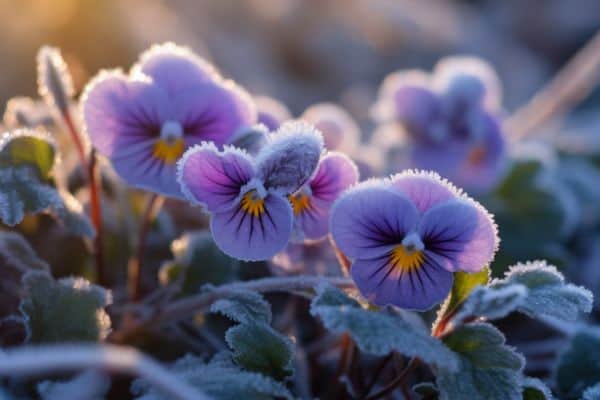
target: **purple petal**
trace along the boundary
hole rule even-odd
[[[218,212],[228,210],[234,207],[239,196],[242,186],[248,183],[254,174],[254,169],[250,158],[244,153],[234,148],[228,147],[222,152],[218,151],[213,143],[206,143],[193,147],[186,152],[178,164],[177,177],[182,191],[191,202],[204,205],[209,212]]]
[[[492,261],[498,242],[496,227],[491,217],[483,208],[473,201],[465,199],[449,201],[435,206],[425,213],[420,223],[418,231],[425,245],[426,251],[432,253],[441,258],[436,260],[438,264],[442,265],[450,271],[464,270],[470,272],[478,271]]]
[[[162,45],[155,45],[141,55],[138,63],[132,68],[132,75],[141,74],[151,77],[154,82],[159,85],[171,95],[172,95],[191,86],[220,78],[218,73],[213,66],[187,48],[176,45],[172,43],[167,43]]]
[[[414,86],[405,86],[397,89],[394,95],[395,114],[398,121],[405,125],[408,133],[417,139],[428,139],[429,137],[432,124],[441,118],[441,103],[434,93],[424,87]]]
[[[285,121],[289,120],[293,117],[290,112],[284,104],[272,98],[264,96],[258,96],[254,98],[258,113],[258,123],[264,124],[268,129],[270,131],[276,131]]]
[[[341,153],[329,153],[320,160],[315,176],[311,180],[309,184],[310,190],[308,207],[295,214],[295,222],[296,230],[300,232],[300,237],[313,240],[322,238],[328,234],[330,209],[333,203],[339,196],[342,192],[358,181],[358,172],[356,167],[352,161],[346,156]]]
[[[94,146],[104,155],[110,157],[119,152],[131,152],[129,148],[149,139],[155,139],[159,136],[162,123],[169,118],[171,108],[165,92],[161,89],[147,82],[133,80],[129,81],[127,77],[118,71],[112,71],[101,73],[88,84],[82,97],[84,122],[86,130]]]
[[[256,118],[256,112],[249,96],[240,88],[231,83],[226,84],[211,81],[188,86],[181,90],[172,99],[174,111],[174,119],[180,122],[183,128],[187,145],[199,144],[203,141],[212,141],[218,145],[228,143],[235,133],[242,128],[254,125]]]
[[[325,147],[329,150],[337,150],[349,154],[353,152],[358,145],[360,138],[360,130],[357,124],[348,112],[341,107],[333,103],[318,103],[306,109],[300,118],[314,125],[323,135]]]
[[[392,304],[401,308],[422,311],[427,310],[444,300],[452,286],[453,274],[426,259],[422,266],[410,272],[392,266],[389,261],[389,255],[384,255],[375,259],[360,259],[353,262],[351,269],[351,275],[362,295],[375,304],[381,306]]]
[[[237,259],[254,261],[267,260],[286,247],[292,231],[293,215],[291,207],[288,200],[275,194],[269,194],[264,200],[264,212],[257,216],[243,210],[240,204],[228,211],[213,213],[211,220],[211,229],[215,242],[223,252]]]
[[[405,235],[416,227],[418,220],[418,212],[414,205],[405,197],[386,188],[368,183],[360,185],[344,194],[334,205],[331,212],[330,229],[334,240],[339,249],[347,256],[351,258],[373,258],[386,254],[403,239]]]
[[[296,191],[309,180],[315,171],[323,150],[323,140],[319,132],[310,124],[300,121],[286,122],[275,134],[269,135],[267,142],[256,157],[258,176],[264,183],[265,188],[275,190],[284,196]]]
[[[438,175],[431,172],[421,171],[413,172],[412,170],[394,175],[391,179],[391,185],[412,201],[420,212],[423,213],[437,204],[456,198],[459,192],[449,183],[445,181]]]

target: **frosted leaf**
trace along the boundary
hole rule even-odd
[[[227,296],[216,301],[210,306],[210,311],[214,313],[218,313],[222,314],[238,323],[247,324],[261,322],[268,324],[271,322],[272,314],[270,304],[258,293],[251,291],[234,291]]]
[[[522,393],[520,385],[520,374],[525,360],[511,348],[505,345],[505,339],[502,333],[491,325],[483,323],[476,323],[461,326],[445,337],[443,342],[460,357],[460,366],[457,372],[452,373],[442,370],[437,373],[436,383],[439,390],[441,400],[469,399],[476,400],[522,400]]]
[[[600,400],[600,382],[588,388],[583,392],[582,396],[582,400]]]
[[[69,102],[74,92],[72,80],[64,60],[59,49],[53,47],[45,46],[38,51],[37,57],[38,79],[38,91],[41,97],[50,105],[55,107],[63,114],[68,112]]]
[[[570,343],[560,356],[556,368],[554,375],[559,389],[564,398],[578,398],[587,387],[597,384],[600,376],[600,330],[596,327],[586,327],[575,333]]]
[[[522,381],[523,395],[523,400],[553,400],[555,399],[551,391],[543,382],[536,378],[527,377],[523,377]]]
[[[480,287],[476,288],[453,319],[453,324],[460,324],[467,318],[471,316],[481,317],[492,320],[502,318],[506,316],[517,309],[527,297],[528,291],[525,286],[519,284],[516,284],[491,290],[485,287]]]
[[[249,323],[247,324],[241,324],[231,328],[227,331],[225,339],[233,352],[232,359],[240,366],[247,370],[264,374],[280,380],[293,374],[293,368],[292,363],[294,356],[294,348],[291,340],[278,332],[265,323]]]
[[[28,323],[31,334],[31,343],[51,343],[71,341],[97,341],[105,339],[110,330],[111,321],[104,308],[112,303],[110,292],[99,286],[91,284],[83,278],[64,278],[56,281],[46,272],[30,272],[23,277],[26,294],[21,304],[20,308]]]
[[[320,318],[327,329],[335,333],[349,333],[360,349],[366,353],[381,356],[388,354],[393,350],[410,357],[415,356],[420,358],[425,362],[443,370],[455,371],[458,366],[458,358],[436,338],[431,337],[427,331],[411,324],[399,315],[394,315],[383,312],[377,312],[365,310],[355,301],[346,296],[342,291],[329,285],[322,285],[317,288],[317,296],[313,299],[310,310],[311,314]]]
[[[37,390],[42,400],[62,400],[67,399],[90,400],[104,400],[110,387],[110,380],[106,375],[93,371],[88,371],[82,373],[67,381],[43,381],[37,384]]]
[[[284,385],[270,378],[258,373],[243,371],[231,363],[224,362],[224,357],[221,353],[218,360],[214,360],[207,364],[196,357],[188,355],[175,362],[172,368],[173,373],[193,386],[201,388],[204,393],[216,400],[242,399],[247,400],[262,400],[274,398],[294,399]],[[170,400],[157,390],[149,382],[139,379],[132,384],[131,390],[137,400]]]

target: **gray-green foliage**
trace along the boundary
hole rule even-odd
[[[0,221],[9,226],[13,226],[21,222],[26,214],[49,211],[59,218],[70,232],[77,235],[94,236],[94,231],[87,217],[83,214],[81,206],[76,199],[65,191],[59,190],[55,187],[51,174],[55,159],[55,145],[48,135],[32,130],[17,130],[3,135],[0,139],[0,192]]]
[[[503,279],[495,280],[485,287],[478,287],[469,297],[456,317],[456,323],[469,316],[480,316],[490,319],[501,318],[514,311],[519,311],[533,318],[544,316],[549,316],[569,321],[575,320],[581,313],[590,312],[593,304],[593,296],[591,292],[584,288],[565,282],[563,275],[553,266],[548,265],[541,260],[528,263],[515,265],[509,268]]]
[[[194,231],[186,233],[172,243],[171,248],[175,259],[164,264],[160,271],[160,280],[164,284],[179,280],[181,287],[182,294],[187,295],[198,292],[203,285],[209,284],[218,285],[232,281],[238,277],[239,265],[238,261],[224,254],[215,244],[209,232],[205,231]]]
[[[110,292],[81,278],[66,278],[55,280],[47,272],[29,272],[24,277],[25,296],[20,307],[30,330],[30,340],[34,343],[49,343],[75,341],[96,341],[104,339],[109,332],[111,324],[110,319],[104,308],[112,302]]]
[[[436,381],[440,394],[440,399],[445,400],[465,399],[474,400],[521,400],[522,396],[521,381],[521,370],[524,364],[524,359],[511,348],[505,345],[505,339],[502,333],[490,324],[482,323],[475,323],[460,326],[444,338],[444,343],[459,357],[460,366],[457,371],[453,372],[442,370],[438,371]]]
[[[368,311],[362,308],[359,303],[345,295],[341,290],[329,285],[322,285],[317,288],[317,295],[313,300],[311,306],[311,314],[320,318],[327,329],[336,333],[348,332],[360,349],[366,353],[382,356],[394,351],[409,356],[417,356],[427,363],[449,371],[456,371],[459,364],[458,358],[439,340],[430,336],[429,332],[413,325],[400,316],[385,312]]]
[[[543,382],[536,378],[524,377],[521,385],[523,389],[523,400],[554,400],[554,397],[551,391]]]
[[[232,358],[240,366],[249,371],[259,372],[279,380],[283,379],[293,374],[294,347],[290,339],[273,329],[269,324],[271,320],[271,307],[261,295],[255,292],[238,290],[230,293],[225,297],[216,301],[211,308],[211,312],[222,314],[240,324],[228,329],[226,333],[226,340],[233,353]]]
[[[572,399],[579,398],[584,390],[600,381],[600,329],[588,327],[582,329],[575,334],[565,351],[561,354],[556,368],[555,375],[559,389],[565,398]]]
[[[215,400],[229,400],[233,399],[256,400],[283,399],[292,399],[293,397],[284,385],[271,378],[259,373],[244,371],[230,361],[230,355],[226,353],[215,356],[211,362],[206,363],[194,356],[185,356],[174,363],[172,370],[178,377],[201,390]],[[135,381],[132,386],[132,391],[136,396],[136,400],[170,400],[148,383],[140,379]]]
[[[582,396],[582,400],[600,400],[600,382],[598,382],[598,383],[588,388],[583,392]]]
[[[42,400],[63,400],[67,399],[90,400],[103,400],[110,387],[110,380],[107,376],[94,371],[88,371],[80,374],[69,380],[63,381],[43,381],[37,384],[37,390]]]

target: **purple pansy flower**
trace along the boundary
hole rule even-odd
[[[258,122],[266,126],[269,131],[275,131],[285,122],[293,118],[292,117],[291,113],[285,105],[277,100],[266,96],[256,96],[254,99],[256,105],[258,116]]]
[[[318,240],[324,238],[328,233],[330,208],[342,192],[358,181],[358,169],[352,160],[344,154],[335,152],[330,152],[323,156],[320,160],[313,177],[297,191],[289,197],[294,213],[294,237],[297,241],[306,240]]]
[[[380,91],[380,98],[375,107],[376,118],[381,122],[392,121],[400,123],[412,145],[409,152],[409,166],[420,169],[434,170],[462,187],[479,192],[488,190],[494,186],[502,175],[505,159],[505,143],[499,119],[500,85],[493,69],[481,60],[469,57],[453,57],[440,61],[431,76],[417,71],[395,73],[386,78]]]
[[[350,155],[355,151],[360,142],[360,130],[357,124],[347,111],[335,104],[331,103],[319,103],[313,105],[306,109],[300,118],[312,124],[322,132],[324,138],[325,146],[328,150],[336,150]]]
[[[181,197],[182,193],[176,179],[176,162],[190,146],[209,140],[219,146],[227,143],[240,128],[254,124],[256,120],[256,111],[249,95],[231,81],[224,80],[212,66],[189,50],[172,44],[166,44],[153,47],[144,53],[128,75],[119,70],[102,71],[88,84],[82,97],[82,108],[86,130],[95,148],[110,159],[117,173],[131,185],[174,197]]]
[[[285,248],[291,236],[293,224],[293,209],[287,197],[296,191],[309,180],[315,171],[323,148],[322,136],[311,125],[301,122],[288,122],[267,138],[267,142],[254,159],[244,151],[228,146],[221,152],[212,143],[205,143],[193,147],[186,152],[178,165],[178,178],[183,192],[191,202],[203,206],[211,215],[211,229],[215,242],[224,253],[236,258],[246,260],[266,260]]]
[[[476,272],[490,263],[498,246],[497,230],[493,219],[482,206],[433,173],[408,171],[394,176],[387,180],[371,180],[358,185],[346,192],[333,206],[331,218],[331,231],[333,239],[340,250],[352,260],[351,275],[361,293],[370,301],[378,305],[392,304],[407,309],[426,310],[439,303],[448,295],[453,283],[453,272],[458,271]]]

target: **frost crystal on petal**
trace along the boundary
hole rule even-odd
[[[257,156],[256,162],[259,178],[263,180],[265,188],[274,190],[286,195],[294,192],[310,179],[315,170],[323,150],[323,139],[321,134],[310,124],[301,121],[287,122],[276,132],[270,135],[266,144]]]

